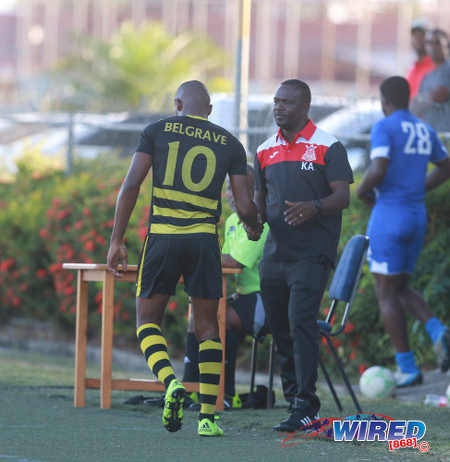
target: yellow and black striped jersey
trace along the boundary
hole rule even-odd
[[[145,127],[136,151],[152,155],[153,179],[151,214],[148,234],[169,235],[216,234],[216,225],[221,215],[221,192],[226,175],[245,175],[247,171],[246,153],[242,145],[231,133],[201,117],[193,116],[172,116]]]

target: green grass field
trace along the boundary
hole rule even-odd
[[[88,390],[86,409],[73,409],[73,360],[69,358],[42,355],[20,351],[0,349],[0,462],[100,462],[185,461],[189,460],[214,462],[225,461],[293,461],[297,460],[338,461],[450,461],[450,409],[438,409],[426,407],[421,403],[407,404],[391,399],[378,402],[362,401],[363,409],[397,418],[424,420],[427,426],[425,438],[432,449],[426,455],[411,449],[400,449],[393,453],[388,452],[385,443],[344,443],[319,440],[302,441],[292,447],[283,447],[282,440],[285,436],[272,431],[271,427],[286,416],[286,407],[280,398],[274,410],[240,410],[222,413],[220,422],[225,431],[225,437],[209,439],[196,436],[196,413],[186,411],[183,429],[175,434],[168,433],[161,425],[161,409],[157,407],[124,405],[124,401],[140,392],[113,392],[113,404],[110,410],[99,410],[99,390]],[[322,407],[320,416],[337,416],[336,408],[325,390],[321,390]],[[351,403],[344,398],[345,416],[354,412]],[[98,366],[89,365],[89,375],[98,376]]]

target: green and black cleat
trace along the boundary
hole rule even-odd
[[[164,427],[170,432],[175,432],[181,429],[183,421],[183,404],[185,399],[186,391],[182,383],[178,380],[174,378],[171,382],[165,394],[163,415],[162,420]]]
[[[198,435],[200,436],[213,437],[217,437],[224,436],[224,431],[218,426],[216,422],[212,422],[209,418],[204,418],[198,422]]]

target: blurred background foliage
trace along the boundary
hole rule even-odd
[[[220,75],[223,68],[230,60],[223,50],[218,47],[209,39],[191,32],[181,33],[175,36],[170,34],[162,24],[154,22],[144,24],[137,29],[130,23],[124,23],[109,41],[103,41],[90,37],[78,37],[77,53],[63,59],[50,74],[51,90],[47,94],[46,103],[49,109],[95,111],[162,111],[171,109],[173,96],[180,82],[193,79],[200,79],[205,82],[211,92],[231,91],[231,83]]]
[[[105,262],[108,243],[113,221],[115,199],[130,161],[111,154],[92,160],[77,160],[72,176],[66,176],[57,165],[45,164],[36,150],[25,153],[18,163],[18,172],[12,182],[0,184],[0,231],[2,238],[0,254],[0,322],[5,323],[13,317],[32,318],[51,322],[68,333],[74,333],[76,272],[62,270],[61,262]],[[450,246],[449,222],[450,218],[450,183],[427,195],[429,223],[425,247],[412,280],[413,286],[423,292],[434,313],[450,325],[450,262],[445,252]],[[346,332],[334,340],[336,346],[349,371],[355,374],[374,364],[391,366],[393,362],[394,350],[381,322],[373,286],[373,280],[365,264],[362,278],[355,298]],[[115,345],[135,346],[135,320],[134,285],[129,283],[117,283],[115,295]],[[181,356],[183,352],[187,322],[187,296],[179,285],[176,296],[169,301],[164,328],[173,354]],[[136,264],[148,223],[151,181],[149,177],[144,183],[126,235],[130,264]],[[352,193],[351,206],[344,213],[340,251],[352,235],[365,232],[370,211]],[[410,338],[419,363],[425,367],[434,366],[434,354],[429,340],[422,325],[417,321],[409,319]],[[89,302],[89,337],[96,338],[101,315],[101,287],[90,283]],[[267,339],[259,350],[259,368],[267,367]],[[223,240],[223,223],[231,211],[224,200],[224,210],[218,229]],[[330,303],[326,293],[322,305],[321,316],[325,316]],[[248,364],[248,349],[241,359],[241,365]],[[323,354],[324,361],[328,362],[329,355]]]
[[[55,323],[56,327],[73,333],[75,316],[76,272],[62,269],[62,262],[104,263],[113,223],[115,200],[130,160],[111,154],[88,160],[78,159],[70,176],[66,176],[56,160],[53,164],[35,149],[26,151],[17,162],[18,171],[13,180],[0,184],[0,232],[2,236],[0,251],[0,322],[6,322],[12,317],[32,318]],[[135,343],[135,317],[134,284],[118,283],[115,290],[115,322],[116,344],[130,345]],[[129,264],[137,264],[139,252],[146,234],[150,210],[151,178],[151,173],[143,185],[126,234],[126,239],[129,255]],[[168,328],[168,341],[178,353],[183,350],[187,321],[186,317],[188,300],[182,288],[178,286],[176,295],[169,303],[165,323]],[[89,334],[91,338],[98,335],[102,296],[100,284],[89,284]],[[225,215],[230,213],[228,207],[224,204]],[[224,231],[221,226],[221,240]]]

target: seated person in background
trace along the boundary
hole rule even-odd
[[[259,294],[260,288],[258,266],[262,253],[268,230],[268,225],[266,224],[260,239],[256,241],[249,240],[243,225],[236,212],[232,193],[228,182],[226,193],[226,198],[233,212],[228,218],[225,225],[225,240],[222,250],[222,266],[232,268],[241,268],[242,272],[235,275],[236,291],[227,301],[226,337],[225,398],[225,407],[242,407],[235,389],[235,371],[237,352],[238,347],[245,335],[257,335],[265,324],[265,315],[261,299]],[[195,382],[199,381],[198,362],[198,342],[194,333],[194,326],[192,316],[188,330],[183,381]],[[248,177],[250,190],[253,195],[253,168],[248,165]],[[189,397],[196,403],[198,397],[193,392]]]
[[[445,31],[439,29],[435,29],[427,32],[425,42],[426,50],[432,59],[435,66],[435,68],[424,76],[420,85],[419,92],[412,100],[411,112],[418,117],[422,119],[434,128],[437,132],[446,131],[450,131],[450,61],[448,60],[449,48],[449,42],[448,37]]]

